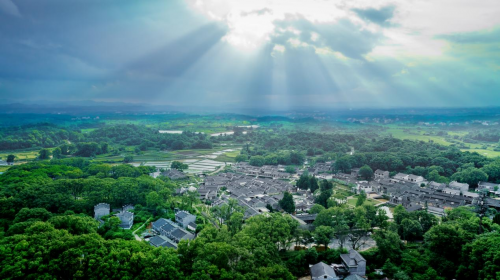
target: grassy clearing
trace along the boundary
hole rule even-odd
[[[493,145],[490,143],[464,143],[459,140],[455,139],[455,143],[450,142],[446,140],[444,136],[430,135],[423,135],[427,133],[434,132],[437,128],[404,127],[403,126],[385,125],[386,130],[383,133],[387,135],[391,135],[396,138],[401,139],[406,139],[416,141],[426,141],[424,142],[432,141],[438,144],[447,146],[455,144],[463,144],[471,149],[461,149],[461,151],[477,152],[482,155],[489,157],[500,157],[500,152],[493,151]],[[466,135],[469,131],[447,131],[448,134],[452,136],[462,136]],[[486,145],[487,149],[483,149]]]
[[[435,143],[447,146],[454,144],[445,140],[444,137],[432,135],[424,135],[425,131],[414,128],[402,127],[389,127],[385,132],[386,134],[390,134],[394,137],[400,139],[405,139],[417,141],[423,141],[427,142],[431,140]]]
[[[347,202],[347,204],[353,207],[356,207],[356,203],[359,196],[357,195],[356,194],[353,198],[349,198]],[[375,205],[381,202],[374,199],[368,198],[365,202],[365,204],[368,204]]]
[[[10,167],[11,166],[0,166],[0,172],[6,172]]]
[[[487,157],[500,157],[500,152],[498,151],[489,150],[481,149],[462,149],[462,151],[476,152]]]
[[[14,151],[4,151],[0,152],[0,158],[4,160],[6,160],[8,155],[12,154],[16,156],[15,162],[16,161],[26,161],[36,159],[38,155],[38,151],[40,150],[18,150]]]

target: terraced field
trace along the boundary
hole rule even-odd
[[[131,165],[137,166],[141,165],[150,166],[154,166],[158,168],[170,168],[171,163],[173,160],[177,160],[188,165],[188,169],[184,171],[187,173],[197,174],[216,171],[220,167],[228,164],[227,162],[234,161],[234,159],[239,153],[238,147],[234,149],[228,149],[216,151],[212,150],[189,150],[177,151],[169,153],[164,156],[165,160],[157,159],[152,159],[151,155],[134,156],[134,161]],[[217,160],[221,158],[233,159],[228,161]]]

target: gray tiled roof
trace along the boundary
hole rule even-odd
[[[366,261],[356,250],[351,249],[348,254],[341,254],[340,256],[343,261],[349,266],[354,266],[358,265],[359,262],[363,261],[367,262]],[[352,254],[352,258],[351,256]]]
[[[162,244],[166,242],[166,240],[165,240],[159,236],[154,236],[150,238],[149,243],[154,246],[157,247],[161,246]]]
[[[176,229],[177,227],[178,229],[177,225],[174,224],[170,222],[168,222],[166,223],[161,228],[161,230],[166,232],[170,232]]]
[[[190,233],[180,228],[178,228],[171,232],[171,235],[180,240],[181,239],[192,239],[193,237],[194,236]]]
[[[167,220],[163,218],[160,218],[160,219],[156,221],[152,224],[153,228],[160,228],[166,224],[167,222]]]
[[[190,215],[190,214],[184,211],[180,211],[176,213],[176,217],[183,219],[184,218]]]
[[[322,262],[320,262],[310,267],[310,271],[311,275],[313,278],[318,277],[325,275],[331,276],[332,277],[336,277],[336,274],[332,267]]]

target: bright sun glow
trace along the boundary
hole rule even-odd
[[[500,12],[500,7],[497,0],[484,0],[481,5],[471,5],[469,0],[412,1],[374,0],[342,1],[309,0],[186,0],[194,8],[200,11],[212,19],[225,22],[230,32],[222,39],[237,48],[251,50],[270,42],[272,37],[279,29],[276,25],[276,21],[281,21],[291,17],[301,18],[315,24],[322,23],[334,23],[340,20],[347,20],[357,26],[359,30],[366,30],[375,33],[383,33],[384,41],[368,55],[372,58],[382,56],[403,57],[408,55],[439,56],[447,45],[443,42],[435,39],[435,35],[457,32],[468,32],[488,28],[500,23],[500,17],[496,17]],[[384,7],[394,7],[393,17],[387,22],[386,26],[380,26],[362,17],[354,11],[358,9],[380,9]],[[305,45],[296,37],[288,43],[296,47]],[[310,38],[313,42],[317,41],[321,34],[313,33]],[[481,7],[489,7],[490,11],[486,13]],[[468,16],[464,17],[464,10]],[[319,53],[328,53],[321,50]],[[330,50],[336,52],[339,50]]]

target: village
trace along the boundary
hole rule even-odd
[[[427,181],[421,176],[410,174],[398,173],[391,177],[389,171],[375,170],[372,180],[360,179],[359,168],[353,168],[350,173],[334,173],[332,167],[334,162],[318,163],[313,166],[304,166],[293,173],[287,172],[286,166],[279,165],[275,166],[267,165],[256,167],[244,162],[232,164],[228,170],[209,175],[200,174],[196,175],[202,181],[197,188],[193,184],[176,189],[176,195],[181,196],[190,193],[197,193],[199,200],[210,208],[226,205],[235,200],[238,206],[244,209],[244,220],[254,216],[282,210],[280,204],[285,192],[292,193],[296,211],[289,215],[296,220],[303,229],[311,230],[317,215],[308,213],[315,204],[315,193],[298,188],[294,183],[304,174],[335,182],[337,189],[346,196],[339,199],[345,202],[362,193],[366,194],[376,207],[384,209],[389,220],[393,220],[392,209],[401,204],[408,212],[426,211],[439,217],[445,216],[445,210],[463,206],[472,206],[483,203],[489,207],[500,209],[500,200],[482,197],[480,192],[487,192],[499,196],[498,184],[480,182],[476,191],[471,191],[468,184],[453,181],[448,184]],[[136,240],[145,240],[153,247],[166,247],[176,249],[180,240],[194,240],[197,234],[197,214],[175,208],[175,220],[162,218],[150,223],[140,237],[136,235]],[[354,280],[365,279],[366,260],[352,247],[347,254],[340,255],[342,263],[329,265],[322,262],[310,265],[310,279]],[[110,204],[100,203],[94,207],[95,219],[103,223],[101,217],[113,214],[121,220],[120,228],[132,229],[134,217],[133,205],[126,205],[119,209],[110,209]],[[183,172],[175,169],[167,169],[150,175],[156,177],[162,175],[176,181],[188,178]],[[375,246],[375,243],[368,235],[360,250],[365,250]],[[335,248],[339,248],[333,239],[329,246]],[[307,248],[313,248],[316,244],[307,244]],[[210,218],[216,227],[219,224]],[[291,250],[299,248],[291,246]],[[208,218],[209,214],[202,212]]]

